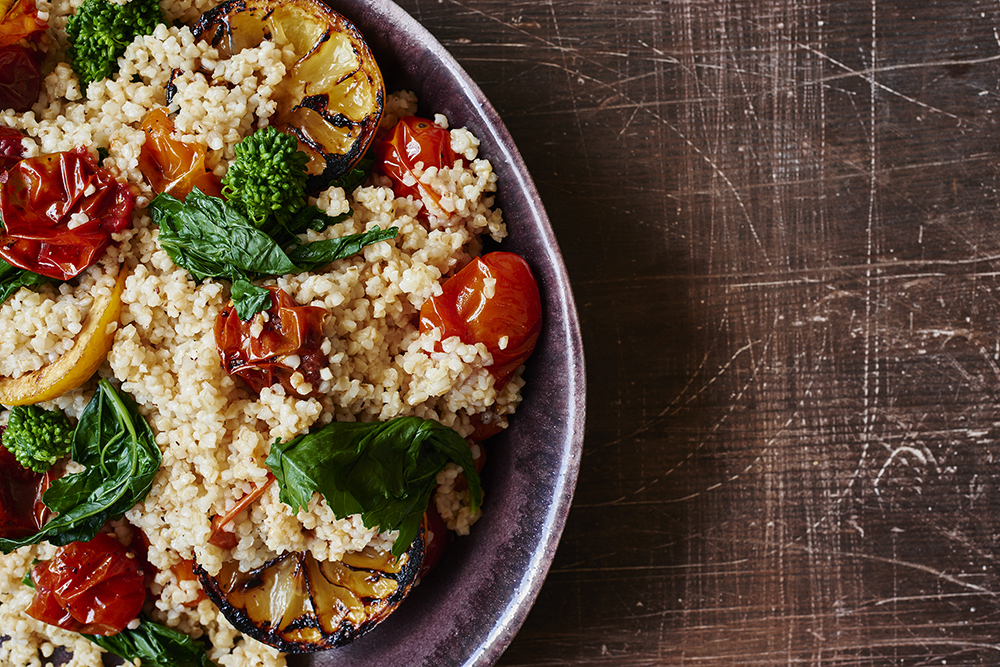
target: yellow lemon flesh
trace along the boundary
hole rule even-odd
[[[124,288],[127,272],[124,266],[119,269],[115,285],[111,292],[95,298],[87,318],[71,349],[57,360],[35,371],[19,377],[0,379],[0,404],[7,406],[33,404],[53,399],[81,385],[91,378],[106,357],[113,343],[122,308],[121,294]]]
[[[270,124],[298,138],[300,149],[310,155],[308,190],[315,191],[347,172],[362,157],[375,134],[384,106],[384,82],[374,57],[361,34],[351,22],[318,0],[230,0],[204,13],[193,29],[193,34],[217,47],[221,59],[270,39],[280,46],[292,45],[296,60],[272,94],[278,105]]]
[[[219,574],[213,577],[196,565],[195,570],[207,595],[236,629],[261,642],[288,653],[303,653],[343,646],[371,630],[393,612],[408,594],[419,570],[423,555],[423,531],[405,553],[396,559],[389,553],[367,548],[361,552],[347,553],[341,561],[318,561],[309,552],[291,552],[283,554],[248,572],[241,572],[236,561],[225,562]]]

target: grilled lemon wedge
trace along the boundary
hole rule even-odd
[[[249,572],[240,572],[235,561],[226,562],[217,576],[211,576],[198,564],[194,568],[207,595],[237,630],[261,642],[287,653],[303,653],[343,646],[371,630],[393,612],[408,594],[419,571],[424,549],[423,529],[408,551],[396,559],[388,552],[380,552],[371,548],[346,554],[342,561],[318,561],[308,552],[286,553]]]
[[[92,377],[106,357],[112,345],[122,309],[121,297],[128,272],[123,265],[119,270],[115,284],[111,292],[95,298],[83,327],[70,350],[57,360],[37,370],[16,378],[0,378],[0,404],[7,406],[33,404],[53,399],[81,385]]]
[[[282,47],[291,44],[298,59],[272,94],[278,108],[270,123],[299,139],[299,148],[310,155],[308,189],[314,192],[348,171],[363,155],[374,135],[384,107],[384,83],[375,59],[361,34],[351,22],[318,0],[230,0],[204,13],[193,29],[193,34],[217,47],[221,59],[270,39]]]

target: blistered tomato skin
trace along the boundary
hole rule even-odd
[[[159,107],[147,115],[141,126],[147,137],[140,151],[139,166],[141,172],[154,191],[168,194],[183,200],[195,187],[210,196],[221,197],[221,180],[206,168],[206,149],[200,145],[173,140],[174,125],[165,108]]]
[[[52,514],[42,501],[43,494],[61,473],[62,467],[55,467],[44,473],[36,473],[22,467],[11,453],[0,443],[0,537],[8,539],[20,539],[38,532]],[[0,427],[0,439],[4,429]]]
[[[0,175],[0,216],[6,229],[0,236],[0,257],[15,266],[59,280],[69,280],[100,259],[110,242],[112,233],[122,231],[130,224],[135,198],[128,186],[117,181],[111,173],[99,166],[84,146],[70,151],[22,159]]]
[[[22,139],[26,136],[20,131],[13,128],[4,127],[0,127],[0,171],[5,171],[21,160],[24,152]]]
[[[430,298],[423,305],[420,312],[420,333],[437,329],[441,331],[441,341],[457,335],[465,344],[483,343],[493,357],[493,364],[489,368],[498,389],[504,386],[515,372],[529,357],[541,332],[542,310],[538,286],[527,262],[515,253],[493,252],[476,259],[443,284],[441,294]]]
[[[35,0],[15,0],[9,3],[4,3],[5,13],[0,24],[0,48],[11,46],[25,39],[38,47],[42,35],[48,28],[47,20],[41,20]],[[37,62],[42,59],[44,54],[35,52],[34,56]]]
[[[29,111],[38,99],[42,79],[35,53],[23,47],[14,45],[0,48],[0,108],[11,109],[19,113]]]
[[[420,215],[424,219],[429,211],[440,212],[440,196],[417,179],[416,168],[421,162],[423,172],[432,167],[439,169],[452,166],[462,157],[452,150],[450,132],[427,119],[412,116],[401,118],[378,148],[376,169],[391,179],[395,193],[400,197],[410,196],[425,203]]]
[[[425,553],[417,576],[418,580],[422,579],[433,570],[443,556],[453,536],[447,527],[445,522],[437,510],[433,497],[424,516],[425,538]]]
[[[215,326],[215,338],[223,366],[227,372],[241,378],[258,395],[262,389],[279,383],[295,395],[300,393],[292,381],[292,376],[298,371],[313,390],[306,395],[317,395],[320,381],[319,370],[327,362],[320,348],[323,339],[322,326],[328,311],[316,306],[300,306],[287,292],[275,287],[270,287],[272,305],[246,322],[240,320],[232,301],[221,311]],[[295,366],[290,365],[290,359],[295,359]]]
[[[119,633],[140,613],[146,594],[144,575],[136,556],[110,535],[101,533],[89,542],[74,542],[59,549],[55,557],[36,566],[31,572],[37,593],[27,609],[27,614],[38,620],[72,631],[106,636]]]

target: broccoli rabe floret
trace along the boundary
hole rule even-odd
[[[60,459],[68,455],[72,447],[74,429],[70,425],[65,415],[57,410],[46,410],[34,405],[12,407],[6,428],[2,433],[2,444],[17,460],[21,466],[38,473],[46,472]]]
[[[223,180],[223,193],[231,204],[235,205],[255,226],[274,236],[274,227],[292,230],[290,222],[306,207],[306,195],[305,186],[308,176],[305,167],[309,157],[298,149],[295,137],[276,130],[272,125],[247,136],[235,146],[235,155]]]
[[[67,20],[66,31],[70,43],[66,51],[80,80],[81,88],[85,91],[90,82],[110,77],[118,68],[117,61],[124,53],[128,45],[138,36],[151,34],[156,26],[164,20],[157,0],[130,0],[124,4],[118,4],[109,0],[85,0],[76,13]]]

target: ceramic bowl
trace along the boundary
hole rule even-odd
[[[576,481],[582,444],[585,400],[584,362],[576,312],[561,256],[536,189],[506,128],[483,93],[434,37],[398,6],[387,0],[327,0],[358,26],[374,51],[389,90],[408,89],[416,91],[422,114],[444,113],[453,127],[466,127],[481,140],[480,155],[491,161],[499,179],[497,205],[502,209],[509,233],[501,247],[526,257],[540,283],[544,312],[544,331],[527,368],[523,402],[511,420],[511,427],[488,443],[486,467],[483,472],[486,497],[483,516],[468,536],[454,540],[442,561],[392,616],[370,633],[344,648],[290,659],[290,663],[318,667],[487,667],[498,659],[520,627],[546,576],[568,513]]]

